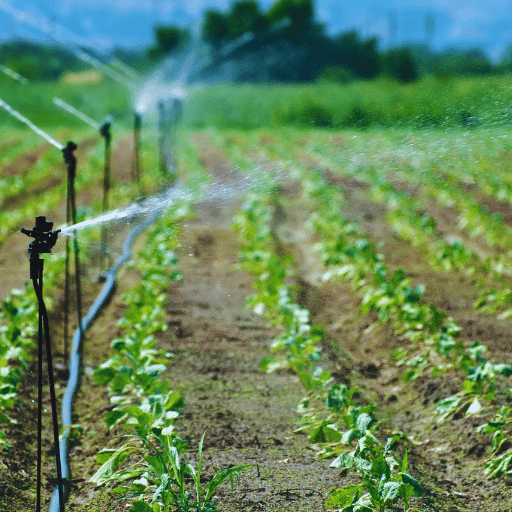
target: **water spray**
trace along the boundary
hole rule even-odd
[[[100,130],[101,127],[100,124],[92,119],[84,113],[72,106],[67,103],[60,98],[54,97],[53,100],[54,104],[65,110],[81,120],[96,130]]]
[[[16,118],[31,128],[35,132],[44,138],[48,142],[61,151],[64,150],[64,146],[58,142],[45,132],[36,126],[30,121],[6,103],[0,98],[0,106],[5,110],[12,116]]]
[[[13,79],[23,84],[28,84],[29,80],[19,74],[18,73],[3,65],[0,65],[0,71],[2,72]]]
[[[59,230],[52,231],[54,222],[48,221],[43,215],[35,218],[35,227],[31,230],[21,229],[22,233],[34,239],[29,245],[30,276],[38,301],[39,308],[38,321],[38,429],[37,452],[37,483],[36,512],[40,512],[41,506],[42,460],[42,416],[43,408],[42,391],[43,385],[42,374],[43,364],[42,360],[43,354],[43,331],[46,344],[46,351],[53,430],[56,458],[57,483],[60,501],[60,512],[64,512],[64,494],[60,454],[59,431],[51,349],[49,322],[48,316],[43,297],[43,272],[44,260],[39,256],[44,253],[50,253],[57,240]]]
[[[136,87],[136,83],[132,80],[121,74],[107,65],[95,58],[89,54],[78,48],[71,49],[75,55],[81,60],[86,63],[87,63],[113,80],[120,84],[124,86],[131,91]]]
[[[116,57],[109,62],[110,65],[116,67],[122,71],[123,73],[136,82],[141,82],[142,78],[140,74],[128,65],[120,60],[120,59]]]

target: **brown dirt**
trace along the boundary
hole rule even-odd
[[[167,304],[167,330],[158,336],[161,347],[175,354],[165,376],[185,396],[185,406],[176,424],[177,431],[191,443],[191,460],[201,435],[206,431],[204,468],[208,477],[221,467],[254,462],[263,466],[259,473],[254,469],[242,475],[238,489],[232,497],[227,486],[218,493],[219,508],[226,511],[321,511],[329,489],[349,483],[348,477],[317,458],[304,437],[293,434],[296,418],[294,408],[303,394],[295,376],[287,372],[262,374],[258,367],[276,333],[243,305],[251,289],[252,277],[233,269],[238,249],[236,238],[229,228],[230,219],[239,205],[236,197],[222,205],[198,204],[196,219],[185,222],[179,264],[185,279],[170,286]],[[423,376],[407,386],[402,383],[400,371],[391,359],[390,351],[403,345],[405,341],[372,317],[359,313],[360,298],[343,282],[321,283],[322,271],[312,249],[314,240],[304,228],[305,206],[301,202],[297,183],[281,187],[279,214],[274,226],[281,252],[294,256],[299,302],[311,311],[313,322],[324,326],[327,332],[323,365],[331,369],[338,380],[360,386],[359,397],[362,402],[375,402],[381,423],[381,438],[399,428],[420,443],[409,447],[410,471],[424,484],[428,494],[414,503],[418,510],[452,512],[460,511],[509,512],[512,497],[510,480],[488,481],[482,473],[490,440],[473,429],[484,419],[462,417],[446,424],[439,424],[433,414],[435,403],[460,388],[460,379],[454,375],[438,377]],[[491,358],[510,359],[508,339],[512,320],[499,321],[473,312],[471,280],[448,274],[441,279],[423,263],[421,251],[397,239],[384,221],[385,208],[368,200],[365,185],[350,179],[346,215],[359,219],[373,241],[384,241],[382,248],[386,264],[392,269],[401,266],[412,273],[414,281],[426,284],[427,299],[449,312],[464,329],[465,344],[477,338],[489,346]],[[93,459],[99,447],[115,447],[120,441],[104,427],[101,416],[110,406],[106,391],[95,385],[89,371],[108,356],[110,341],[119,333],[115,324],[124,312],[122,293],[138,281],[137,268],[124,270],[119,276],[116,293],[88,332],[84,356],[85,375],[74,411],[74,420],[84,426],[84,433],[72,449],[73,489],[67,511],[95,510],[100,494],[86,482],[98,467]],[[5,511],[32,509],[34,482],[34,409],[31,399],[33,392],[28,386],[21,390],[21,401],[15,412],[20,424],[8,428],[13,450],[0,456],[0,490],[13,496],[13,506]],[[192,138],[204,165],[219,180],[231,181],[239,176],[221,152],[201,133]],[[117,177],[124,180],[131,171],[131,149],[129,137],[120,142],[114,158]],[[48,432],[45,436],[45,497],[52,490],[51,445]],[[99,288],[92,278],[86,285],[85,302],[90,304]],[[3,272],[10,253],[0,248],[0,265]],[[325,173],[333,186],[346,184],[334,174]],[[8,268],[14,279],[25,279],[25,271]],[[60,313],[58,297],[54,319],[59,326]],[[97,510],[107,510],[109,498],[104,498]],[[116,504],[112,511],[126,510],[126,505]],[[334,142],[341,145],[350,143],[339,136]],[[263,138],[264,145],[274,144],[271,136]],[[60,342],[54,341],[56,353],[62,352]],[[61,327],[55,329],[56,340],[61,338]],[[59,378],[60,394],[65,383]]]

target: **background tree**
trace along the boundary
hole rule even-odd
[[[443,77],[464,76],[474,76],[490,74],[495,70],[490,61],[483,51],[479,49],[457,50],[449,50],[442,52],[439,56],[437,69],[435,71],[436,75]]]
[[[202,27],[202,38],[205,42],[210,44],[212,47],[217,49],[227,42],[229,38],[229,24],[228,15],[221,12],[221,11],[213,9],[209,9],[204,13],[204,17]]]
[[[356,76],[361,78],[370,79],[376,77],[381,71],[381,60],[378,48],[378,40],[375,36],[363,41],[355,30],[354,30],[349,32],[341,34],[334,38],[333,45],[333,52],[331,58],[332,64],[345,68],[352,72]]]
[[[164,26],[160,25],[155,27],[154,30],[155,44],[148,49],[148,56],[153,59],[160,59],[171,52],[176,50],[190,40],[190,34],[188,30],[173,26]]]
[[[259,3],[255,0],[240,0],[233,3],[227,17],[228,23],[229,39],[235,39],[246,33],[252,33],[257,34],[268,28],[268,20],[260,10]]]
[[[420,76],[419,69],[411,51],[408,47],[403,47],[401,48],[393,48],[387,51],[383,56],[384,68],[386,74],[402,83],[408,83],[416,81]]]

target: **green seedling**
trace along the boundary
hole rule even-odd
[[[135,498],[130,505],[130,512],[187,512],[191,511],[202,512],[216,510],[213,500],[214,493],[225,481],[229,479],[233,493],[240,473],[256,464],[241,465],[218,471],[206,484],[201,484],[202,468],[202,453],[205,434],[201,437],[198,449],[198,460],[196,469],[182,457],[188,447],[187,443],[178,437],[168,428],[159,429],[152,427],[143,432],[140,430],[128,440],[123,447],[111,454],[102,452],[98,454],[99,460],[104,460],[106,455],[110,455],[90,481],[97,485],[120,484],[109,492],[122,496],[118,499]],[[117,470],[129,457],[142,451],[142,458],[128,468]],[[129,447],[131,440],[140,442],[138,447]],[[191,493],[187,481],[190,477],[193,482]],[[130,485],[125,483],[131,479]]]
[[[385,512],[395,508],[399,501],[403,499],[405,511],[410,510],[409,502],[412,497],[422,495],[425,489],[407,472],[408,466],[408,456],[406,450],[402,460],[391,449],[400,436],[394,436],[388,439],[386,445],[382,446],[372,433],[368,429],[358,441],[355,450],[349,453],[343,453],[331,463],[332,467],[343,469],[356,469],[363,479],[362,484],[343,487],[332,491],[325,504],[326,508],[335,508],[343,512]]]
[[[512,474],[512,436],[510,430],[512,427],[512,418],[511,414],[512,408],[509,406],[502,406],[492,420],[477,428],[478,433],[492,434],[491,450],[492,456],[487,460],[485,471],[489,479],[498,478]],[[508,394],[512,397],[512,389],[508,389]]]

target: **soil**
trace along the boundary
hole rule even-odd
[[[183,395],[186,402],[175,428],[190,444],[190,459],[194,463],[196,446],[205,431],[204,468],[207,479],[221,468],[250,463],[260,465],[243,473],[233,496],[227,484],[215,496],[219,509],[227,511],[321,511],[331,488],[336,488],[358,480],[329,466],[329,460],[319,459],[304,436],[293,433],[298,424],[295,408],[304,393],[295,376],[285,370],[265,375],[258,368],[277,332],[244,305],[251,291],[253,277],[234,269],[239,248],[236,236],[230,229],[230,221],[241,200],[237,196],[221,204],[198,203],[195,218],[183,224],[183,241],[179,265],[185,279],[173,283],[168,289],[166,319],[168,329],[157,336],[161,348],[174,354],[164,377]],[[427,494],[413,503],[417,510],[447,512],[471,511],[508,512],[512,501],[511,479],[490,482],[483,473],[490,440],[474,428],[485,421],[480,417],[462,417],[440,424],[434,414],[435,403],[461,388],[460,378],[454,375],[435,377],[424,375],[406,386],[390,354],[405,342],[387,326],[359,312],[360,299],[346,282],[321,282],[322,270],[311,251],[315,240],[304,228],[305,208],[300,199],[300,183],[281,187],[280,207],[275,224],[280,251],[292,255],[299,302],[310,310],[313,322],[327,329],[322,363],[340,381],[359,386],[358,400],[375,403],[381,423],[380,438],[400,429],[417,442],[409,446],[410,472],[424,485]],[[84,349],[84,377],[75,404],[73,420],[83,426],[83,433],[72,446],[71,455],[73,489],[65,510],[77,512],[88,510],[127,510],[125,503],[114,503],[87,482],[98,466],[94,459],[99,447],[118,447],[122,431],[109,432],[100,417],[111,406],[106,390],[97,386],[91,376],[92,368],[108,358],[111,340],[119,333],[115,323],[125,312],[121,294],[139,281],[137,267],[125,267],[118,276],[116,292],[87,333]],[[384,221],[385,208],[368,200],[365,185],[354,180],[348,188],[346,215],[360,219],[363,229],[381,243],[387,266],[411,270],[414,280],[426,284],[427,299],[450,313],[463,328],[465,344],[477,338],[488,346],[492,359],[510,360],[508,337],[512,322],[479,315],[472,309],[471,281],[464,276],[445,274],[442,279],[422,262],[422,251],[396,238]],[[35,487],[35,424],[34,389],[25,381],[14,413],[18,423],[7,428],[12,450],[0,454],[0,511],[33,510]],[[223,154],[203,133],[191,137],[205,168],[222,183],[240,176]],[[19,264],[22,251],[13,235],[13,243],[0,247],[3,297],[12,283],[26,280],[26,267]],[[54,486],[53,451],[48,417],[44,438],[44,497],[46,502]],[[61,297],[56,296],[53,317],[55,359],[62,364]],[[119,170],[119,179],[125,179],[129,167],[130,141],[125,139],[114,156],[114,168]],[[84,306],[93,302],[100,285],[92,278],[84,283]],[[59,396],[64,391],[66,371],[56,373]],[[19,266],[4,266],[14,255]],[[335,186],[338,179],[326,172],[326,176]],[[270,146],[274,139],[268,134],[263,142]],[[136,244],[141,248],[145,240],[142,235]]]

